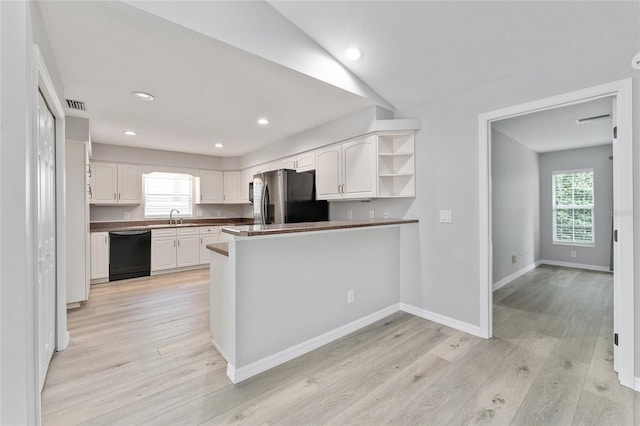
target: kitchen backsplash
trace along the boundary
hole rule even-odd
[[[135,206],[90,206],[90,222],[108,221],[131,220],[144,220],[144,208],[142,204]],[[252,205],[194,205],[194,217],[210,218],[221,217],[253,217]]]

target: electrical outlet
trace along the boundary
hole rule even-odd
[[[355,290],[353,289],[348,291],[347,300],[348,304],[350,304],[354,303],[355,299]]]
[[[570,257],[575,258],[576,258],[577,254],[575,250],[574,252],[573,249],[570,253]]]
[[[452,211],[450,210],[440,210],[440,223],[452,223]]]
[[[374,210],[369,210],[369,219],[373,219],[375,218],[375,214]]]
[[[518,260],[518,256],[516,255],[512,255],[512,263],[517,263]]]
[[[347,217],[348,219],[352,219],[353,217],[353,212],[350,208],[347,212]]]
[[[221,217],[221,210],[217,210],[217,217]]]
[[[124,218],[125,220],[130,219],[130,213],[128,212],[124,212]]]
[[[387,219],[388,217],[389,219],[389,212],[388,210],[384,210],[383,213],[383,218]]]

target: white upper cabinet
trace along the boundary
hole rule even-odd
[[[377,193],[377,161],[376,136],[372,135],[364,138],[354,140],[340,144],[336,144],[316,151],[316,184],[317,198],[326,200],[343,199],[374,198]]]
[[[224,181],[224,203],[237,204],[245,202],[242,196],[242,188],[245,188],[244,181],[241,177],[241,171],[225,171],[223,179]],[[248,185],[246,190],[248,198]]]
[[[91,169],[90,184],[91,192],[90,200],[90,204],[117,204],[117,177],[117,164],[113,163],[94,163],[96,162],[90,164]]]
[[[198,204],[220,204],[224,202],[223,172],[210,170],[199,170],[199,176],[196,187],[196,199],[198,200]]]
[[[117,164],[118,176],[118,204],[140,204],[142,201],[142,167],[138,165],[122,164]]]
[[[342,198],[341,187],[342,182],[341,161],[342,154],[341,151],[341,144],[337,144],[316,150],[316,187],[317,199],[323,200],[338,199]]]
[[[140,204],[142,201],[142,167],[139,165],[92,162],[90,183],[91,193],[90,204]]]
[[[372,135],[367,137],[342,144],[343,178],[343,183],[342,192],[343,198],[372,198],[377,196],[377,164],[376,135]]]
[[[316,160],[316,151],[310,151],[297,155],[296,158],[295,169],[299,172],[314,170],[316,168],[315,164]]]
[[[291,169],[295,170],[296,168],[296,162],[297,158],[296,156],[292,156],[280,160],[278,161],[278,165],[277,169]]]

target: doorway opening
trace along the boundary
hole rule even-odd
[[[502,279],[508,280],[509,276],[494,279],[494,229],[502,224],[493,223],[492,164],[492,129],[501,127],[499,123],[529,114],[551,111],[556,115],[560,108],[585,106],[589,103],[602,103],[611,101],[612,145],[613,158],[611,162],[613,169],[613,207],[609,214],[609,219],[613,224],[612,235],[617,235],[617,241],[613,243],[613,257],[615,261],[615,273],[613,277],[613,327],[618,339],[618,344],[614,350],[615,365],[620,383],[629,387],[634,388],[634,367],[633,218],[631,213],[633,208],[631,103],[631,80],[627,79],[480,115],[480,255],[481,291],[480,296],[481,330],[485,338],[493,337],[493,283]],[[544,236],[553,239],[552,243],[572,256],[592,243],[594,228],[588,229],[589,221],[586,214],[589,208],[594,212],[594,205],[584,204],[580,206],[556,205],[550,212],[540,209],[540,228],[544,222],[542,216],[553,221],[553,231]],[[575,170],[560,167],[548,177],[549,189],[540,176],[540,203],[551,203],[553,197],[541,194],[554,190],[552,178],[564,183],[582,179],[578,186],[583,185],[587,170]],[[566,217],[569,213],[580,220],[572,222],[570,231]],[[510,253],[509,261],[519,262],[521,253]],[[562,239],[570,239],[574,247],[562,244]],[[575,209],[559,211],[559,207]],[[503,276],[505,271],[495,271]],[[589,203],[585,198],[580,203]],[[573,262],[565,262],[569,267]]]

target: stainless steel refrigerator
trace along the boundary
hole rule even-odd
[[[315,171],[297,173],[295,170],[281,169],[255,175],[253,182],[253,205],[255,224],[275,224],[305,222],[322,221],[328,220],[328,201],[316,201],[315,178]]]

